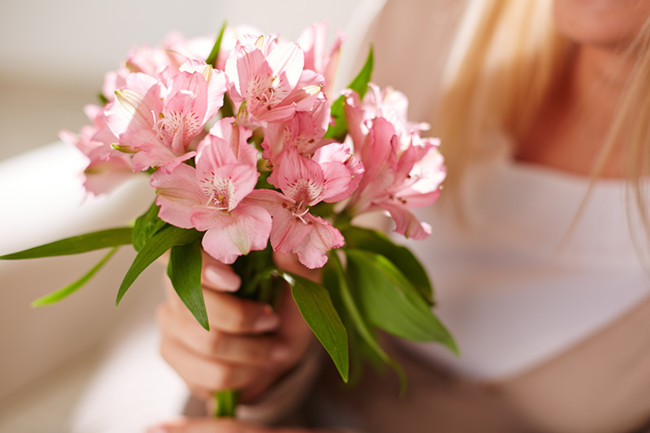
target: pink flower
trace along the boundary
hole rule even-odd
[[[346,97],[345,111],[349,132],[356,144],[363,141],[362,137],[368,133],[369,121],[379,117],[386,119],[393,125],[398,135],[408,141],[411,134],[427,130],[430,126],[425,123],[419,123],[409,122],[407,117],[408,101],[404,94],[389,87],[382,90],[375,84],[369,83],[368,91],[361,102],[357,93],[348,89],[343,92]]]
[[[317,150],[313,159],[300,155],[296,147],[287,148],[277,160],[274,170],[268,180],[283,192],[271,191],[256,191],[249,197],[267,208],[273,218],[273,225],[270,238],[273,249],[280,252],[297,254],[300,262],[310,268],[322,267],[327,261],[327,251],[343,246],[344,240],[340,232],[323,219],[309,214],[309,208],[321,202],[335,202],[346,198],[354,189],[349,187],[356,182],[347,163],[352,157],[340,143],[334,143]],[[359,165],[352,164],[356,169]]]
[[[305,207],[294,200],[279,192],[272,190],[254,190],[247,199],[267,209],[273,218],[273,222],[270,239],[274,251],[297,255],[300,263],[311,269],[323,267],[327,260],[327,252],[332,249],[342,247],[345,241],[340,232],[329,223],[321,218],[311,215]]]
[[[304,65],[305,69],[310,69],[323,76],[326,84],[324,91],[326,95],[330,95],[333,87],[336,70],[340,56],[341,46],[345,38],[342,33],[338,32],[336,39],[331,49],[327,53],[325,48],[327,36],[327,23],[321,22],[313,25],[304,30],[297,40],[304,53]]]
[[[59,133],[61,140],[78,148],[88,159],[88,163],[84,171],[85,178],[84,187],[89,193],[96,195],[106,194],[133,176],[132,164],[129,156],[113,149],[112,144],[118,141],[107,127],[101,107],[90,105],[84,108],[87,116],[93,121],[93,125],[87,125],[82,127],[79,135],[64,130]]]
[[[333,142],[319,148],[315,153],[312,159],[320,165],[326,180],[326,189],[330,192],[322,201],[333,203],[347,199],[358,187],[364,172],[364,168],[362,162],[353,155],[351,146],[349,142],[343,143]]]
[[[296,43],[279,43],[276,36],[266,37],[260,36],[253,45],[248,37],[238,41],[226,63],[225,71],[230,84],[229,94],[243,120],[257,126],[264,126],[266,122],[277,122],[286,120],[292,117],[296,111],[308,110],[312,108],[317,97],[323,98],[321,90],[323,83],[323,78],[314,72],[304,71],[304,54]]]
[[[264,150],[263,156],[270,162],[274,164],[276,158],[286,149],[294,146],[302,156],[312,156],[316,149],[334,140],[324,140],[323,137],[327,129],[330,120],[329,105],[323,100],[319,100],[315,102],[313,110],[296,112],[294,116],[285,122],[277,122],[269,123],[264,130],[264,141],[261,143]]]
[[[227,264],[233,263],[238,256],[245,254],[252,250],[260,250],[266,247],[271,229],[271,217],[265,209],[252,203],[247,203],[246,197],[253,191],[259,175],[256,168],[257,151],[245,141],[250,137],[250,132],[243,128],[232,124],[232,118],[226,118],[217,123],[210,133],[198,146],[196,160],[196,169],[182,163],[169,172],[158,171],[152,175],[151,185],[158,190],[157,204],[161,207],[159,215],[162,220],[181,228],[195,228],[200,231],[206,231],[202,243],[204,250],[218,260]]]
[[[135,170],[144,170],[150,167],[162,167],[169,171],[183,161],[193,156],[192,143],[203,131],[205,125],[217,112],[223,103],[223,95],[226,89],[224,74],[203,63],[199,68],[196,62],[190,62],[183,65],[180,72],[173,76],[173,71],[167,70],[161,74],[162,81],[142,73],[129,74],[126,78],[126,86],[116,92],[116,100],[107,106],[106,114],[108,125],[119,140],[119,145],[124,149],[135,154],[133,161]]]
[[[157,79],[164,70],[174,71],[174,75],[179,72],[181,65],[190,60],[204,61],[208,56],[215,39],[205,38],[197,38],[187,39],[179,33],[171,33],[166,37],[161,46],[152,47],[142,46],[131,48],[126,59],[117,70],[108,72],[105,76],[102,91],[103,96],[110,102],[114,100],[116,90],[123,88],[126,84],[126,77],[132,73],[143,73]]]
[[[409,238],[420,239],[426,238],[431,232],[430,226],[418,220],[409,210],[426,206],[435,202],[439,195],[441,183],[445,176],[445,170],[442,157],[437,149],[438,142],[433,139],[424,139],[414,132],[408,135],[408,139],[399,136],[394,125],[381,116],[367,122],[369,130],[362,143],[355,142],[355,148],[360,148],[360,157],[364,165],[365,170],[358,189],[350,200],[348,207],[353,215],[378,209],[382,209],[388,212],[396,223],[395,231]]]

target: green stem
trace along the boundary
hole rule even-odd
[[[225,417],[234,418],[239,398],[239,392],[235,390],[225,390],[217,392],[214,396],[215,409],[213,414],[215,418],[223,418]]]

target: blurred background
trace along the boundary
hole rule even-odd
[[[342,70],[354,62],[355,44],[382,0],[286,0],[273,2],[258,0],[187,0],[183,1],[147,0],[90,1],[86,0],[1,0],[0,5],[0,207],[0,254],[96,229],[119,226],[147,208],[153,197],[145,184],[130,183],[103,201],[85,198],[77,173],[84,163],[75,151],[55,144],[59,129],[77,131],[87,121],[82,111],[84,105],[95,102],[106,71],[116,68],[132,45],[155,45],[174,29],[189,37],[214,35],[226,18],[231,25],[248,24],[293,40],[303,28],[316,21],[328,21],[332,33],[341,28],[350,38],[343,55]],[[160,282],[163,269],[155,266],[138,280],[117,311],[114,306],[115,291],[133,256],[124,250],[83,291],[56,305],[34,310],[28,306],[31,301],[76,279],[101,258],[102,254],[17,262],[0,262],[0,433],[104,431],[129,432],[129,427],[110,430],[88,405],[93,399],[101,405],[111,398],[111,405],[104,408],[105,419],[133,416],[136,411],[154,419],[182,404],[183,394],[177,402],[154,402],[134,408],[127,397],[143,393],[166,394],[185,389],[158,359],[157,342],[149,336],[138,341],[138,332],[155,336],[153,321],[155,305],[163,295]],[[149,383],[129,368],[139,364],[168,378]],[[105,382],[112,383],[118,378],[124,385],[113,395],[95,395]],[[87,426],[71,429],[74,423]]]

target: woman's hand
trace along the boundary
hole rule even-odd
[[[238,421],[231,419],[195,418],[188,418],[162,424],[148,429],[146,433],[343,433],[344,430],[309,430],[297,428],[270,428]]]
[[[203,329],[178,297],[167,280],[168,297],[158,310],[158,322],[162,333],[161,354],[166,361],[181,377],[192,391],[208,400],[217,391],[231,389],[242,390],[241,398],[243,402],[249,401],[260,395],[299,362],[313,339],[312,333],[304,322],[288,291],[284,291],[275,309],[267,305],[236,297],[231,293],[238,289],[241,280],[229,267],[204,254],[202,278],[203,292],[210,325],[210,332]],[[292,268],[294,261],[280,257],[281,265],[288,266],[293,273],[301,270]]]

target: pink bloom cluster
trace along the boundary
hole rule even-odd
[[[253,30],[229,29],[224,36],[215,68],[206,62],[211,45],[206,39],[186,40],[178,34],[167,39],[161,48],[134,48],[121,68],[107,75],[103,90],[105,105],[86,108],[93,125],[85,127],[78,136],[65,132],[61,138],[76,145],[89,158],[85,186],[90,193],[106,193],[129,173],[145,171],[151,173],[151,186],[156,189],[160,218],[171,225],[205,232],[202,242],[204,250],[223,263],[233,263],[240,255],[265,248],[269,242],[275,251],[296,254],[302,264],[312,269],[326,264],[328,251],[343,246],[345,240],[329,219],[311,213],[320,203],[328,203],[349,219],[366,212],[384,210],[396,221],[396,232],[419,240],[430,234],[430,227],[417,219],[409,210],[433,203],[446,172],[435,139],[420,137],[425,125],[408,123],[406,116],[407,101],[403,94],[390,89],[382,90],[371,84],[363,100],[352,90],[343,91],[349,133],[343,142],[325,137],[331,120],[331,87],[342,40],[340,35],[329,50],[325,46],[326,25],[318,23],[306,30],[297,42],[286,42],[273,35],[267,37]]]

